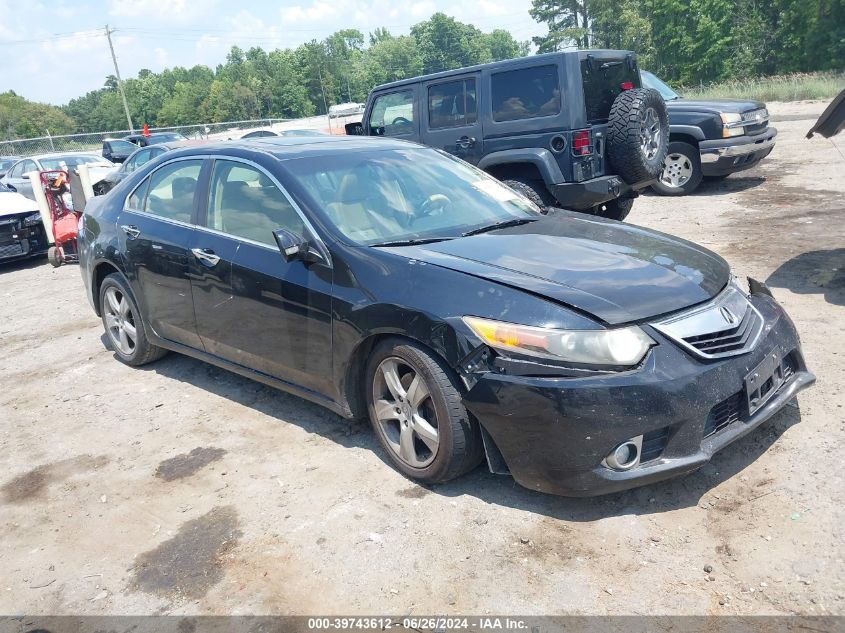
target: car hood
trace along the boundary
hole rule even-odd
[[[18,193],[14,192],[0,192],[0,217],[4,217],[27,212],[39,212],[37,202]]]
[[[806,138],[812,138],[815,133],[820,133],[824,138],[829,138],[837,134],[845,128],[845,90],[842,90],[831,102],[827,107],[811,129],[807,133]]]
[[[721,291],[729,281],[730,271],[728,264],[713,252],[681,239],[632,225],[604,220],[569,212],[560,212],[528,224],[469,237],[421,245],[386,249],[398,255],[440,266],[527,291],[567,305],[611,325],[637,321],[676,311],[709,300]]]
[[[672,110],[686,110],[690,111],[720,113],[741,113],[766,107],[764,103],[756,100],[728,99],[705,99],[699,100],[682,98],[680,99],[666,101],[667,109]]]

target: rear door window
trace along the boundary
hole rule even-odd
[[[561,95],[557,65],[544,65],[493,74],[491,78],[493,119],[500,122],[555,115],[561,112]]]
[[[587,119],[590,123],[604,122],[608,120],[611,107],[615,99],[623,90],[623,86],[639,88],[640,82],[639,73],[634,65],[630,64],[625,57],[601,57],[594,55],[588,55],[581,63],[581,69]]]
[[[195,196],[202,164],[202,160],[187,160],[174,162],[159,169],[151,175],[149,189],[144,206],[144,212],[168,219],[186,223],[191,223]]]
[[[428,91],[429,128],[434,129],[465,126],[477,122],[477,106],[475,78],[469,78],[456,81],[429,86]]]
[[[370,134],[378,136],[399,136],[414,133],[414,99],[413,90],[409,89],[381,95],[375,98],[370,117]]]

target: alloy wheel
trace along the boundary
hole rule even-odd
[[[378,365],[373,383],[373,405],[378,424],[387,444],[401,461],[414,468],[424,468],[433,462],[436,456],[440,441],[437,417],[430,391],[423,376],[406,361],[397,357],[389,357]]]
[[[643,154],[647,160],[653,160],[660,150],[661,142],[661,136],[660,121],[655,108],[648,108],[645,113],[640,129],[640,143]]]
[[[119,288],[113,286],[106,289],[103,309],[105,313],[106,330],[112,343],[116,349],[126,356],[131,356],[136,349],[137,341],[136,319],[129,300]]]
[[[664,185],[674,188],[679,188],[685,185],[691,179],[693,172],[693,168],[691,160],[683,154],[677,153],[670,153],[664,161],[664,168],[660,180]]]

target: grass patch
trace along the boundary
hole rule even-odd
[[[835,72],[820,72],[816,73],[801,73],[725,81],[704,86],[681,88],[678,92],[683,96],[689,98],[743,98],[769,102],[773,101],[786,102],[806,100],[823,100],[832,98],[845,88],[845,73]]]

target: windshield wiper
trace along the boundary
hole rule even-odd
[[[402,240],[389,241],[372,244],[369,246],[376,247],[410,246],[454,239],[451,237],[430,237],[428,238],[417,238]]]
[[[514,219],[503,220],[493,224],[473,229],[462,234],[463,237],[480,234],[491,231],[525,224],[536,221],[536,218],[512,218]]]

